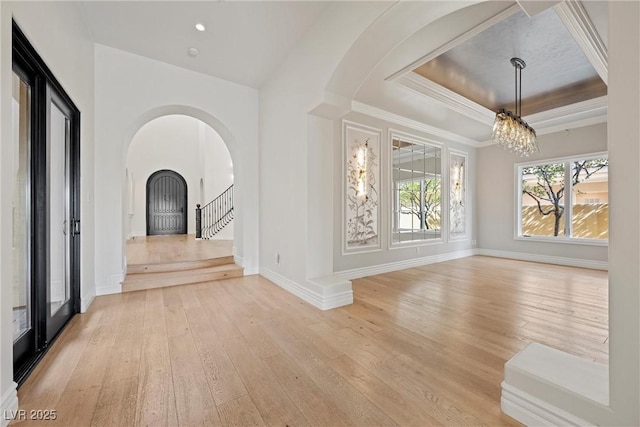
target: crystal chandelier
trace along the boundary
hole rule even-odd
[[[526,123],[521,117],[521,105],[522,101],[521,86],[521,72],[527,65],[522,59],[513,57],[510,61],[515,69],[515,113],[502,109],[497,111],[493,128],[492,140],[499,145],[506,149],[514,152],[522,157],[526,157],[533,153],[540,152],[537,143],[535,130]]]

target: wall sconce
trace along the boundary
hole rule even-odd
[[[365,144],[359,148],[356,154],[356,161],[358,169],[357,174],[357,196],[366,197],[367,190],[366,185],[367,164],[367,160],[368,142],[365,142]]]
[[[453,190],[454,202],[458,204],[462,204],[463,200],[462,191],[462,182],[461,182],[463,174],[463,167],[461,164],[457,164],[453,167],[454,181],[454,186]]]

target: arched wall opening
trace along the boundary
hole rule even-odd
[[[229,176],[234,185],[234,217],[231,235],[228,239],[233,239],[233,255],[239,265],[245,264],[245,241],[243,222],[245,216],[243,207],[245,203],[244,199],[243,160],[241,150],[234,136],[226,125],[212,115],[200,109],[182,105],[168,105],[152,109],[142,114],[128,126],[123,139],[121,156],[123,164],[121,182],[122,211],[121,248],[123,259],[123,266],[126,266],[125,245],[127,240],[131,235],[130,206],[134,205],[134,179],[132,171],[126,166],[130,148],[138,132],[147,124],[157,119],[169,116],[182,116],[198,121],[218,136],[228,151],[230,158],[231,165]],[[199,204],[200,184],[198,180],[195,185],[191,186],[196,192],[194,202]]]
[[[220,135],[211,127],[201,120],[185,115],[166,115],[154,119],[143,125],[134,136],[128,148],[126,166],[131,183],[127,190],[131,192],[126,198],[128,218],[124,221],[127,238],[148,235],[148,227],[146,209],[148,201],[145,190],[146,181],[159,170],[172,170],[183,176],[187,184],[187,201],[186,210],[187,234],[195,234],[195,205],[208,203],[233,184],[233,161],[225,143]],[[233,240],[233,221],[215,235],[214,239]]]

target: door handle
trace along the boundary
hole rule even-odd
[[[76,219],[72,220],[73,227],[72,232],[73,235],[79,235],[80,233],[80,220],[74,220]]]
[[[63,235],[67,235],[67,220],[64,220],[63,223],[63,230],[62,228]]]

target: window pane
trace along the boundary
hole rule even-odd
[[[522,191],[522,220],[521,224],[523,236],[560,236],[565,234],[564,219],[565,168],[563,162],[557,162],[525,167],[521,167]]]
[[[392,242],[396,243],[434,239],[439,239],[441,235],[441,160],[441,148],[428,145],[394,138],[392,142],[393,178],[393,231]]]
[[[69,219],[67,210],[69,205],[68,183],[69,143],[69,120],[52,101],[50,107],[50,137],[48,142],[49,180],[50,207],[49,218],[50,229],[49,242],[50,248],[49,291],[50,316],[54,315],[70,297],[70,289],[69,272],[70,268],[68,252],[69,248]]]
[[[597,158],[572,162],[572,238],[608,239],[608,158]]]
[[[14,145],[17,150],[15,161],[16,179],[12,205],[13,217],[13,336],[14,342],[31,328],[31,293],[30,262],[30,223],[29,219],[30,205],[30,120],[30,87],[14,73],[12,81],[12,120]]]

